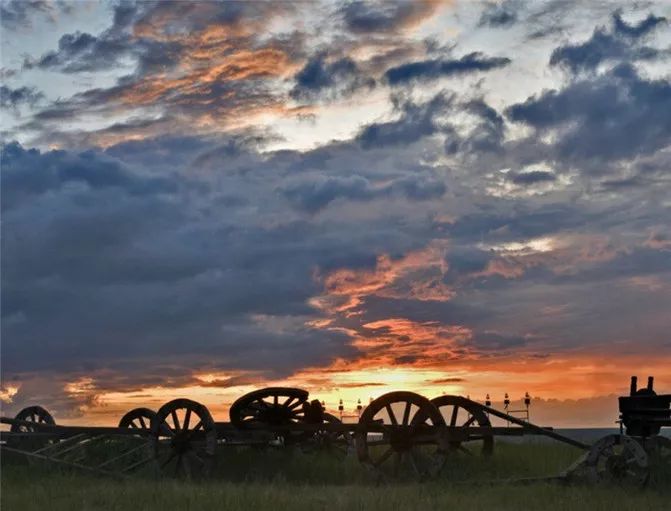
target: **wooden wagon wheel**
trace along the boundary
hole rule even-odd
[[[139,429],[137,430],[148,431],[151,429],[151,424],[157,414],[153,410],[141,407],[133,409],[126,413],[120,420],[118,426],[120,428]]]
[[[602,483],[613,483],[625,486],[642,487],[647,483],[649,476],[649,470],[648,455],[641,445],[634,438],[613,433],[602,438],[593,445],[588,454],[585,463],[588,476],[593,482]]]
[[[151,426],[151,445],[153,454],[160,472],[170,476],[191,478],[208,476],[211,470],[215,454],[217,439],[217,434],[214,421],[209,411],[204,405],[188,399],[176,399],[163,405],[154,416]]]
[[[55,421],[51,414],[44,408],[40,406],[30,406],[23,409],[17,413],[14,419],[18,421],[23,421],[30,424],[12,424],[10,427],[10,433],[33,433],[42,431],[38,425],[55,425]],[[22,449],[33,450],[38,449],[54,441],[40,437],[21,436],[18,438],[9,438],[7,444],[12,447],[19,447]]]
[[[15,420],[33,423],[36,425],[55,425],[55,421],[50,413],[44,408],[40,406],[32,406],[22,409],[14,418]],[[12,424],[10,428],[10,432],[22,432],[22,433],[39,431],[39,428],[31,425],[25,424],[27,425]]]
[[[403,477],[409,475],[414,478],[423,479],[436,475],[444,465],[446,452],[448,447],[441,429],[446,425],[438,409],[427,399],[415,393],[402,391],[388,393],[373,401],[362,413],[355,434],[355,442],[359,461],[369,468],[384,476]]]
[[[352,434],[348,431],[335,431],[324,430],[316,432],[313,437],[306,442],[304,446],[306,451],[311,451],[315,448],[322,449],[340,454],[346,457],[349,453],[354,444],[354,440]],[[339,425],[343,422],[334,415],[324,411],[322,415],[324,424],[334,424]]]
[[[430,400],[439,410],[449,428],[457,428],[459,440],[453,440],[449,442],[450,449],[472,456],[478,453],[487,456],[493,454],[494,444],[494,435],[490,433],[471,433],[467,428],[476,427],[491,427],[491,420],[478,404],[460,396],[444,395]]]
[[[237,400],[232,405],[229,412],[231,423],[235,426],[242,429],[257,425],[261,425],[281,437],[286,444],[306,439],[311,435],[300,432],[288,433],[283,427],[288,425],[304,423],[306,419],[305,412],[310,408],[306,406],[309,393],[305,390],[296,388],[270,387],[248,393]]]
[[[347,455],[354,444],[354,439],[352,434],[348,431],[341,431],[337,432],[325,432],[325,441],[327,448],[330,448],[341,451],[345,455]],[[329,413],[324,413],[324,422],[328,424],[342,424],[342,421],[337,417]]]

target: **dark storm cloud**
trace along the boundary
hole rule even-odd
[[[187,357],[195,368],[214,358],[218,368],[245,368],[285,375],[302,366],[328,364],[333,357],[352,354],[346,334],[318,330],[305,324],[316,312],[306,302],[321,291],[312,274],[315,268],[355,267],[374,258],[378,250],[401,252],[423,243],[423,236],[416,238],[416,227],[403,227],[386,218],[376,226],[337,222],[326,230],[318,223],[293,220],[275,191],[283,176],[269,182],[270,172],[302,158],[300,153],[263,156],[240,141],[228,160],[211,162],[221,170],[216,176],[199,178],[188,172],[190,163],[218,142],[185,137],[139,141],[99,152],[41,151],[6,144],[2,157],[3,249],[3,366],[15,373],[32,370],[75,370],[96,366],[96,360],[106,360],[106,366],[135,371],[117,357],[149,360],[144,369],[151,375],[151,365]],[[425,178],[419,183],[399,176],[393,183],[387,200],[398,196],[418,201],[442,192],[442,183]],[[237,160],[248,160],[254,172],[225,172]],[[171,175],[166,169],[179,168],[185,175]],[[240,199],[229,201],[232,192]],[[38,345],[40,356],[33,356]]]
[[[33,87],[24,86],[13,89],[7,86],[3,85],[0,88],[0,105],[4,108],[10,108],[14,109],[22,105],[34,106],[37,103],[44,98],[44,94]]]
[[[347,2],[339,9],[348,29],[356,33],[381,32],[392,32],[411,24],[415,23],[434,11],[436,2],[425,1],[409,2],[399,0],[372,2],[367,2],[357,0]]]
[[[612,26],[609,30],[601,27],[596,29],[590,39],[583,43],[575,45],[568,45],[557,48],[553,51],[550,60],[550,66],[562,66],[574,73],[594,70],[601,64],[608,61],[622,61],[651,60],[667,54],[662,51],[642,44],[642,39],[660,25],[666,24],[666,19],[662,17],[657,17],[651,14],[644,20],[637,24],[629,25],[621,18],[621,14],[618,10],[612,16]]]
[[[386,80],[392,85],[398,85],[413,81],[423,81],[434,80],[439,78],[487,71],[507,66],[511,63],[510,59],[502,57],[488,57],[480,52],[474,52],[457,59],[433,59],[408,63],[388,69],[385,73]]]
[[[506,1],[499,3],[488,2],[479,19],[478,26],[485,26],[497,28],[498,27],[508,27],[514,24],[518,21],[518,12],[519,6],[517,2],[506,0]]]
[[[548,91],[508,108],[505,112],[511,120],[524,123],[541,132],[557,130],[557,138],[552,147],[554,158],[565,164],[571,162],[596,163],[585,169],[589,172],[606,173],[609,166],[597,165],[598,162],[627,159],[650,154],[669,145],[671,138],[671,83],[665,79],[647,79],[639,75],[631,65],[622,64],[600,76],[569,83],[564,89]]]
[[[343,57],[331,62],[326,62],[326,55],[320,54],[310,59],[305,65],[294,77],[295,84],[290,93],[291,97],[297,100],[337,99],[339,97],[349,96],[360,88],[373,88],[376,80],[365,76],[354,61],[348,57]]]
[[[106,188],[121,188],[131,195],[141,195],[170,192],[175,192],[175,183],[166,178],[156,178],[144,177],[132,174],[115,160],[103,158],[91,151],[74,154],[64,151],[51,151],[44,154],[37,150],[26,150],[16,143],[10,143],[2,148],[3,184],[6,188],[2,194],[3,210],[10,208],[28,199],[28,195],[37,195],[56,190],[73,183],[80,183],[87,186],[92,190]]]

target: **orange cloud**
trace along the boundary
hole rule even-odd
[[[319,309],[333,313],[342,312],[352,313],[358,307],[365,296],[375,296],[391,298],[409,298],[421,301],[448,301],[454,296],[454,292],[442,281],[449,268],[445,259],[446,245],[445,241],[436,241],[423,249],[411,252],[399,259],[393,260],[387,255],[379,255],[374,270],[362,270],[340,269],[332,272],[325,276],[316,275],[324,284],[325,294],[313,299],[311,303]]]

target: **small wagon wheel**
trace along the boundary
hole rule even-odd
[[[55,425],[55,421],[50,413],[44,408],[40,406],[32,406],[22,409],[14,418],[15,420],[33,423],[36,425]],[[39,428],[28,424],[22,425],[16,424],[12,424],[10,428],[10,432],[22,432],[22,433],[39,431]]]
[[[445,424],[440,412],[428,399],[411,392],[390,392],[371,402],[361,415],[355,435],[356,448],[359,461],[383,476],[392,475],[398,477],[409,475],[414,478],[423,479],[436,475],[445,463],[445,455],[448,447],[442,430]]]
[[[444,395],[430,400],[438,408],[448,427],[448,431],[452,428],[457,428],[456,432],[458,440],[450,440],[449,445],[451,450],[461,452],[471,456],[477,453],[487,456],[493,454],[494,444],[494,433],[471,433],[468,428],[477,427],[491,427],[490,419],[477,403],[460,396]]]
[[[326,432],[326,438],[327,446],[342,450],[346,456],[350,449],[354,444],[354,439],[352,434],[348,431],[341,431],[337,432]],[[342,424],[342,421],[337,417],[329,413],[324,413],[324,422],[328,424]]]
[[[354,444],[354,440],[352,435],[348,430],[338,431],[323,430],[315,433],[312,443],[308,444],[309,448],[313,442],[319,448],[321,448],[347,456]],[[324,424],[334,424],[339,425],[343,422],[334,415],[327,412],[322,413]]]
[[[204,405],[188,399],[176,399],[163,405],[154,416],[151,426],[151,445],[153,454],[160,472],[171,476],[191,478],[208,476],[211,469],[216,451],[217,434],[214,421],[209,411]]]
[[[270,387],[248,393],[234,402],[229,411],[231,423],[235,426],[242,429],[257,425],[262,425],[283,436],[285,441],[300,440],[307,436],[303,433],[297,432],[290,435],[283,431],[283,426],[305,422],[306,402],[310,393],[302,389],[278,387]]]
[[[585,464],[589,478],[594,482],[601,483],[614,483],[624,486],[642,487],[647,483],[649,476],[649,470],[648,455],[641,445],[632,437],[616,434],[612,434],[602,438],[593,445],[587,456]]]
[[[149,431],[151,428],[151,424],[157,414],[153,410],[146,408],[135,408],[126,413],[120,420],[118,427],[121,428],[137,429],[143,431]]]

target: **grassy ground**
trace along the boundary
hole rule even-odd
[[[499,444],[492,459],[454,458],[438,479],[430,483],[376,484],[354,459],[335,459],[331,456],[285,451],[260,452],[251,450],[225,451],[219,455],[215,476],[210,481],[198,483],[155,479],[147,475],[126,483],[3,460],[1,503],[2,510],[24,509],[75,510],[260,510],[281,511],[335,509],[382,511],[422,509],[479,510],[668,510],[671,496],[671,485],[661,483],[642,491],[578,485],[568,486],[553,483],[513,484],[502,482],[482,484],[486,481],[555,474],[575,460],[580,452],[561,445],[511,445]]]

